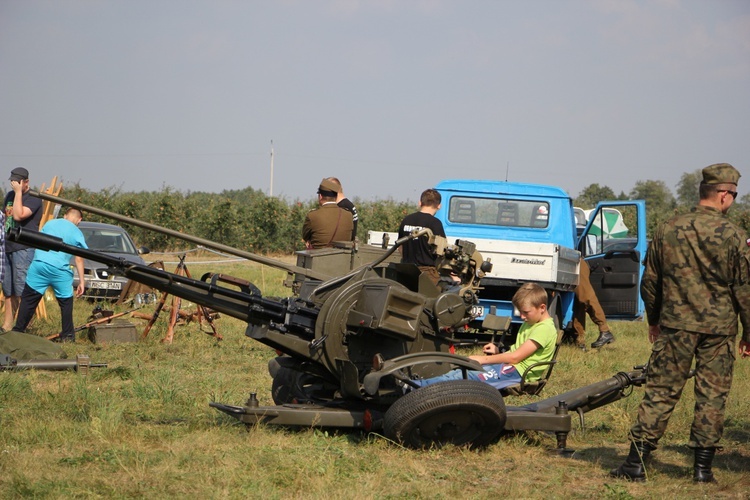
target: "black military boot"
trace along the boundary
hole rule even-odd
[[[717,448],[695,448],[694,450],[695,456],[693,481],[697,482],[706,483],[715,483],[716,480],[712,472],[711,468],[716,449]]]
[[[604,332],[600,332],[599,336],[596,341],[594,341],[591,345],[592,348],[599,348],[607,344],[611,343],[615,341],[613,334],[609,330]]]
[[[631,445],[628,457],[618,468],[610,471],[610,476],[614,477],[623,478],[636,482],[642,482],[646,480],[645,463],[649,460],[651,452],[656,448],[644,441],[635,442],[631,440]]]

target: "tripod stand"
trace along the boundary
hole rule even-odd
[[[174,327],[180,315],[179,313],[181,302],[181,298],[174,296],[172,298],[170,316],[167,332],[161,343],[172,343],[174,335]],[[200,325],[204,317],[211,328],[212,332],[204,332],[220,340],[223,340],[222,335],[218,333],[211,314],[205,306],[198,305],[198,321]],[[141,338],[145,339],[153,325],[156,321],[166,302],[169,294],[165,292],[161,297],[152,316],[144,329]],[[185,255],[182,255],[176,269],[175,274],[192,278],[185,262]]]

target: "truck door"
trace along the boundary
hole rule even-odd
[[[630,320],[641,319],[644,314],[644,304],[640,297],[640,283],[644,267],[642,263],[647,248],[646,231],[645,200],[630,200],[618,202],[602,202],[591,212],[586,226],[578,242],[578,248],[591,270],[590,282],[608,319]]]

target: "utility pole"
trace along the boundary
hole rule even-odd
[[[273,195],[273,188],[274,166],[274,157],[273,140],[271,140],[270,161],[270,183],[269,196],[272,197]]]

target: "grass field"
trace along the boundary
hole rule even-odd
[[[567,444],[577,452],[569,459],[550,453],[556,444],[554,436],[537,432],[503,436],[498,443],[478,452],[454,447],[424,451],[407,450],[375,434],[258,426],[250,429],[207,405],[211,400],[242,405],[250,392],[257,392],[261,405],[272,404],[267,363],[275,354],[268,348],[244,336],[244,324],[226,316],[217,320],[222,342],[202,332],[196,322],[177,327],[172,344],[162,344],[168,316],[164,312],[147,338],[141,342],[106,346],[82,340],[64,347],[68,354],[84,353],[109,367],[94,370],[85,378],[73,372],[0,372],[0,498],[245,498],[700,498],[750,498],[750,359],[736,360],[734,384],[728,405],[723,450],[713,462],[718,485],[692,483],[692,452],[686,446],[692,414],[692,381],[688,384],[650,469],[648,483],[636,484],[609,478],[606,472],[620,463],[627,452],[627,434],[643,392],[637,387],[629,398],[586,414],[585,434],[576,422]],[[543,398],[600,380],[645,362],[650,354],[645,323],[612,323],[617,342],[598,351],[581,352],[565,345]],[[188,262],[193,276],[209,271],[231,274],[253,281],[268,295],[287,294],[281,283],[286,273],[249,263],[209,264]],[[35,334],[48,335],[60,327],[55,301],[48,303],[49,318],[34,323]],[[76,324],[84,324],[94,305],[81,300],[76,303]],[[506,403],[518,406],[533,398],[509,398]],[[140,334],[146,321],[133,318]],[[593,328],[589,330],[589,343],[596,337]]]

